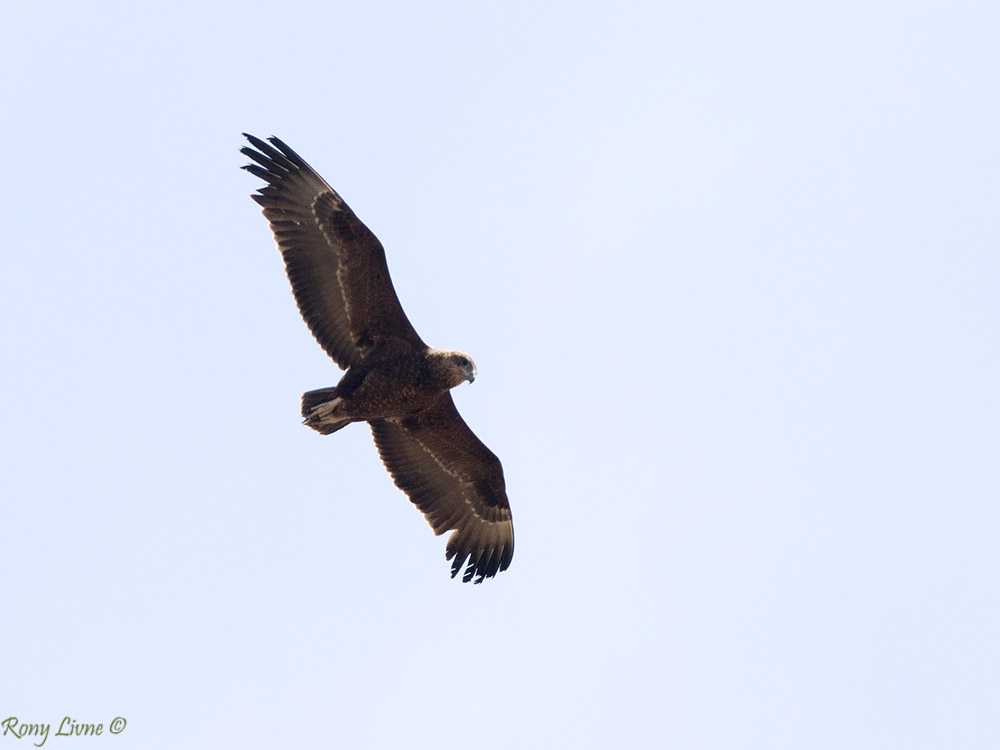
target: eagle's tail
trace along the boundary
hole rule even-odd
[[[304,423],[321,434],[330,434],[346,426],[354,420],[337,414],[336,407],[343,401],[342,397],[338,396],[336,387],[329,387],[306,392],[302,397],[302,415],[304,419]]]

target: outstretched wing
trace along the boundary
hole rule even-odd
[[[281,252],[300,312],[318,342],[340,367],[345,369],[360,362],[371,350],[390,339],[412,348],[424,348],[424,344],[406,317],[391,282],[382,245],[333,189],[300,157],[279,139],[272,137],[269,144],[251,135],[244,134],[256,150],[244,146],[240,151],[257,163],[243,167],[268,183],[252,196],[263,208]]]
[[[500,461],[476,436],[460,416],[449,393],[445,393],[436,405],[408,417],[372,420],[370,424],[379,453],[396,484],[424,514],[436,535],[454,529],[447,545],[446,558],[452,561],[452,578],[467,564],[462,581],[479,583],[508,568],[512,559],[514,544],[513,524]]]

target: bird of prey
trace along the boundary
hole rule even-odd
[[[436,535],[454,529],[445,548],[453,579],[465,566],[462,581],[479,583],[510,567],[514,546],[512,519],[500,460],[470,429],[457,411],[449,389],[475,378],[476,366],[466,353],[431,348],[425,344],[406,317],[391,282],[382,244],[340,197],[299,155],[276,137],[265,141],[244,133],[253,148],[243,147],[240,151],[255,162],[243,168],[266,182],[252,198],[260,204],[274,234],[300,313],[319,344],[344,372],[337,386],[310,391],[302,396],[302,414],[306,425],[323,434],[331,434],[353,422],[366,421],[370,426],[379,454],[395,483],[423,513]]]

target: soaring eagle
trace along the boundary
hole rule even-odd
[[[436,535],[453,529],[445,552],[454,578],[465,567],[462,581],[479,583],[510,567],[514,546],[512,518],[499,459],[469,428],[456,409],[449,389],[475,378],[476,368],[468,354],[431,348],[425,344],[406,317],[391,281],[382,244],[340,197],[299,155],[277,138],[261,139],[244,134],[254,148],[244,147],[240,151],[255,162],[243,168],[267,182],[251,197],[261,205],[280,249],[300,313],[320,345],[345,372],[337,386],[306,392],[301,399],[304,424],[325,435],[358,421],[368,421],[380,456],[399,489],[422,511]]]

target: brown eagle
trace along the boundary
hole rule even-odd
[[[325,435],[358,421],[368,421],[380,456],[396,484],[424,514],[436,535],[452,530],[445,556],[452,561],[452,578],[466,565],[462,581],[479,583],[510,567],[514,546],[513,524],[500,461],[469,428],[456,409],[449,389],[476,377],[475,364],[466,353],[433,349],[425,344],[406,317],[391,281],[382,244],[340,197],[303,159],[278,138],[260,139],[244,133],[254,148],[244,147],[240,151],[255,162],[243,168],[268,183],[252,196],[262,207],[280,250],[300,313],[320,345],[345,372],[337,386],[305,392],[301,401],[305,424]]]

